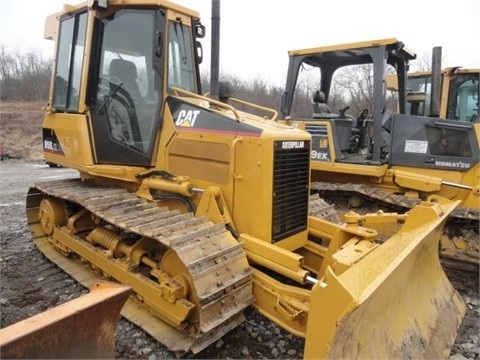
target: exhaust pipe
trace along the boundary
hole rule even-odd
[[[212,18],[211,16],[212,24],[211,51],[210,90],[210,94],[211,98],[215,100],[219,100],[219,57],[220,35],[220,0],[212,0]]]
[[[432,69],[431,73],[432,79],[431,89],[430,112],[429,116],[438,118],[439,116],[440,101],[441,95],[441,64],[442,48],[438,46],[433,48],[432,53]]]

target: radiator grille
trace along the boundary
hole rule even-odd
[[[310,141],[275,141],[274,146],[273,203],[272,235],[272,241],[276,242],[306,229],[308,218],[308,201],[309,193],[308,189],[309,177]]]

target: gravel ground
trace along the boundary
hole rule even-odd
[[[25,197],[29,187],[34,181],[77,176],[76,171],[62,168],[50,168],[42,163],[26,163],[14,161],[0,162],[0,245],[0,284],[1,328],[5,327],[86,293],[85,289],[48,261],[37,249],[33,243],[25,218]],[[197,355],[188,355],[187,358],[202,358],[285,359],[299,359],[303,357],[303,340],[284,331],[250,308],[246,310],[246,322]],[[480,359],[479,331],[480,323],[479,276],[478,272],[467,272],[445,269],[448,276],[467,304],[467,314],[462,324],[451,354],[450,359]],[[141,329],[122,318],[117,327],[116,358],[133,359],[173,359],[177,357],[154,340]]]

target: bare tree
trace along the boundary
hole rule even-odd
[[[432,48],[432,52],[427,53],[427,52],[424,53],[414,61],[411,64],[410,70],[413,71],[431,71],[432,69],[432,54],[433,50]],[[442,64],[445,60],[445,57],[442,56],[441,60]]]
[[[414,71],[431,71],[432,62],[432,58],[431,53],[425,53],[420,57],[419,57],[413,62],[412,63],[411,70]]]
[[[0,44],[0,98],[3,100],[46,100],[48,96],[52,61],[44,59],[38,51],[34,50],[23,52],[17,51],[13,53],[8,52],[4,44]]]
[[[371,109],[373,102],[373,68],[371,64],[366,64],[362,65],[350,66],[340,69],[334,78],[334,85],[337,89],[339,95],[341,95],[344,101],[346,100],[347,104],[350,108],[349,112],[354,116],[360,114],[363,109]]]

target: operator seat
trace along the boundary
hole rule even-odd
[[[109,69],[109,75],[118,78],[122,83],[121,87],[128,92],[132,99],[138,101],[141,97],[140,89],[136,81],[137,77],[137,70],[136,66],[133,62],[122,59],[113,59],[110,64]]]
[[[325,114],[325,113],[329,114],[332,113],[329,107],[326,103],[326,99],[325,95],[323,91],[318,90],[314,92],[313,97],[313,103],[314,113],[321,113]]]
[[[110,64],[109,69],[109,76],[116,78],[110,85],[118,87],[117,81],[121,81],[121,85],[114,94],[111,100],[107,113],[111,137],[116,141],[123,144],[137,149],[143,152],[144,146],[142,142],[142,138],[137,115],[137,106],[141,97],[140,89],[136,82],[137,74],[137,70],[134,63],[123,59],[113,59]]]

